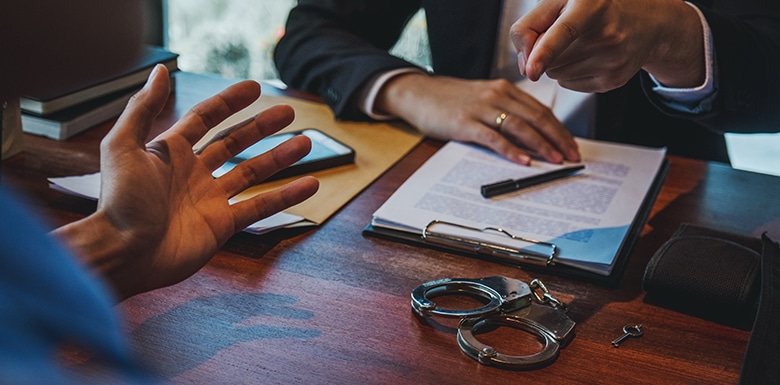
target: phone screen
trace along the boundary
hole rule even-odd
[[[311,139],[312,145],[310,153],[296,163],[267,179],[272,180],[298,175],[354,162],[354,150],[316,129],[306,129],[300,131],[278,134],[264,138],[229,160],[213,173],[214,177],[222,176],[241,162],[266,152],[296,135],[305,135]]]

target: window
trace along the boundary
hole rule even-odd
[[[259,80],[273,80],[279,78],[272,59],[272,53],[279,38],[283,35],[286,19],[290,9],[296,5],[296,0],[167,0],[165,6],[167,36],[165,40],[169,49],[179,54],[179,65],[182,70],[191,72],[217,74],[227,78],[245,78]],[[398,44],[393,48],[392,53],[423,66],[428,66],[430,62],[424,15],[422,10],[412,19]]]

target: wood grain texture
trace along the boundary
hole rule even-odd
[[[779,178],[731,170],[728,166],[670,156],[671,168],[619,287],[613,288],[526,271],[517,268],[360,235],[372,214],[394,190],[442,144],[428,139],[319,228],[278,231],[261,237],[242,233],[233,237],[204,269],[182,283],[128,299],[116,307],[126,320],[126,329],[136,351],[166,382],[188,384],[311,384],[441,384],[564,383],[603,384],[720,384],[737,382],[750,332],[668,309],[648,301],[641,285],[644,268],[653,253],[684,222],[752,236],[768,230],[771,236],[780,238]],[[482,366],[458,350],[453,322],[421,322],[410,311],[410,291],[422,282],[445,277],[479,277],[501,274],[527,281],[539,277],[555,295],[570,305],[570,317],[577,322],[576,336],[553,364],[541,369],[518,372]],[[23,189],[53,227],[80,218],[94,210],[94,203],[50,190],[44,178],[98,171],[98,142],[110,126],[106,124],[63,143],[28,136],[26,152],[2,163],[3,180]],[[178,81],[178,89],[155,128],[163,131],[195,100],[214,93],[199,83],[202,79],[189,76]],[[500,329],[483,337],[498,349],[528,349],[539,344],[516,331]],[[624,324],[644,324],[644,336],[627,340],[617,349],[609,343],[621,334]],[[214,87],[220,88],[225,81],[213,80]],[[83,359],[72,354],[74,366]]]

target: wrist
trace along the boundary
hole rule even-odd
[[[375,109],[378,113],[395,116],[408,121],[408,116],[418,103],[421,97],[420,93],[426,88],[425,84],[431,79],[430,75],[420,72],[411,72],[396,76],[387,81],[378,91],[376,97],[374,104]]]
[[[659,43],[651,53],[650,60],[641,68],[649,73],[662,85],[669,88],[692,88],[702,85],[706,80],[705,41],[703,22],[696,7],[684,2],[673,2],[672,8],[676,10],[669,20],[677,20],[672,24],[678,28],[669,28],[664,31]]]
[[[128,250],[123,243],[121,235],[114,228],[102,213],[98,211],[90,216],[55,229],[51,233],[70,249],[91,271],[100,276],[111,285],[119,299],[124,299],[139,291],[133,290],[132,285],[134,274],[127,273],[130,259],[123,257]]]

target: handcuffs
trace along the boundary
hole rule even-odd
[[[445,278],[424,283],[413,290],[411,304],[413,311],[421,317],[439,316],[460,318],[457,334],[458,345],[465,354],[482,364],[508,369],[532,369],[550,364],[558,357],[560,349],[566,346],[574,336],[575,323],[566,315],[567,309],[566,305],[551,295],[543,283],[537,279],[533,279],[530,286],[520,280],[498,276],[477,279],[459,278]],[[492,347],[479,342],[475,336],[479,331],[498,326],[505,326],[527,332],[539,338],[544,345],[541,351],[527,356],[515,356],[499,353]],[[476,309],[454,310],[439,308],[432,299],[444,295],[469,295],[481,297],[487,301],[485,305]]]

